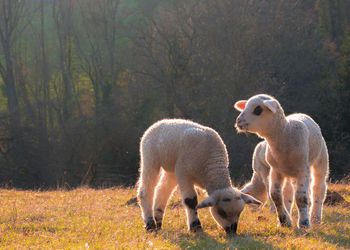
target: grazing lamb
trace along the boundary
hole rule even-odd
[[[326,181],[328,174],[328,155],[327,148],[319,127],[312,118],[304,114],[293,114],[286,117],[280,104],[274,97],[267,95],[261,94],[252,97],[247,101],[239,101],[235,103],[235,108],[241,112],[236,121],[236,127],[238,132],[249,132],[254,133],[265,139],[266,143],[265,154],[266,161],[271,168],[270,173],[270,195],[276,208],[279,220],[282,226],[292,226],[292,221],[290,215],[283,204],[281,188],[283,183],[286,178],[291,178],[295,187],[295,199],[298,209],[299,214],[298,227],[310,228],[310,224],[308,211],[310,178],[311,176],[311,223],[316,224],[321,223],[322,215],[322,208],[326,193]]]
[[[272,212],[274,208],[273,202],[269,194],[269,181],[270,167],[265,158],[266,152],[266,141],[261,141],[256,147],[253,156],[252,167],[254,172],[250,182],[248,183],[242,188],[241,192],[248,194],[252,196],[264,204],[268,198],[270,202],[271,210]],[[283,189],[283,202],[289,214],[291,214],[291,212],[293,201],[293,195],[294,193],[292,184],[290,179],[286,179]]]
[[[217,132],[212,129],[193,122],[179,119],[160,120],[151,126],[144,134],[140,143],[140,154],[141,158],[140,177],[138,185],[138,196],[146,230],[151,231],[161,228],[166,204],[176,185],[178,185],[186,211],[188,229],[195,232],[202,229],[197,213],[197,209],[209,207],[212,215],[217,223],[230,235],[235,235],[239,216],[244,207],[245,203],[261,204],[260,202],[232,187],[228,169],[228,157],[225,145]],[[197,196],[194,185],[206,190],[209,196],[197,206]]]

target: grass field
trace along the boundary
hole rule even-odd
[[[322,225],[316,226],[309,230],[300,230],[295,227],[296,216],[296,207],[293,213],[293,228],[281,228],[277,226],[276,216],[270,212],[268,206],[260,209],[245,208],[241,216],[237,231],[238,236],[231,239],[226,238],[224,231],[218,227],[210,215],[208,209],[199,210],[199,215],[204,231],[196,234],[187,232],[185,217],[185,213],[179,202],[179,196],[176,191],[167,208],[162,230],[156,233],[145,233],[139,207],[135,204],[126,205],[127,201],[136,196],[136,189],[113,188],[97,190],[86,188],[80,188],[70,191],[32,191],[0,190],[0,248],[17,249],[128,249],[208,249],[263,248],[350,249],[350,207],[342,205],[324,208],[324,217]],[[332,184],[330,190],[337,191],[350,203],[350,186],[342,184]],[[201,196],[199,201],[205,197]]]

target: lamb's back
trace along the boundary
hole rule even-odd
[[[191,156],[193,160],[202,158],[207,152],[211,139],[216,136],[212,136],[215,132],[212,129],[190,121],[177,119],[173,119],[169,120],[162,120],[154,124],[147,130],[142,138],[141,143],[143,152],[150,154],[156,159],[157,163],[161,165],[169,171],[173,171],[173,168],[180,155],[184,157],[187,155]]]
[[[296,114],[288,115],[287,119],[290,123],[294,121],[303,123],[307,129],[308,133],[307,134],[309,150],[309,160],[311,164],[318,156],[322,150],[322,149],[325,145],[324,139],[322,135],[321,130],[317,123],[309,116],[305,114],[299,113]]]

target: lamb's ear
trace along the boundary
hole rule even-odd
[[[241,193],[241,197],[244,201],[246,204],[250,204],[261,205],[262,203],[251,196],[247,194]]]
[[[241,100],[239,101],[238,101],[234,104],[234,108],[239,111],[242,112],[245,108],[247,101],[245,100]]]
[[[199,204],[198,204],[196,208],[199,209],[209,207],[211,207],[215,205],[215,201],[213,197],[214,196],[210,196],[204,200]]]
[[[264,100],[263,103],[266,107],[274,113],[277,111],[277,106],[278,106],[276,101],[274,100]]]

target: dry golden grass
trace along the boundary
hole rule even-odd
[[[185,213],[181,206],[172,206],[166,210],[166,215],[163,229],[157,233],[147,234],[144,229],[139,207],[134,204],[126,205],[127,200],[136,196],[136,190],[119,188],[97,190],[86,188],[81,188],[70,191],[48,191],[44,192],[32,191],[0,190],[1,203],[0,208],[0,247],[11,249],[128,249],[191,249],[278,248],[329,249],[350,249],[350,208],[340,205],[333,207],[325,207],[323,224],[308,230],[300,230],[295,227],[291,228],[283,228],[277,227],[276,216],[270,212],[267,205],[262,209],[245,208],[242,214],[238,228],[238,236],[232,239],[227,239],[223,230],[218,227],[206,209],[200,211],[199,215],[204,229],[203,233],[194,234],[186,231]],[[337,191],[350,201],[350,186],[346,185],[336,184],[329,188]],[[179,195],[175,194],[170,202],[176,204],[179,200]],[[293,218],[295,225],[296,217],[296,209],[294,208]]]

